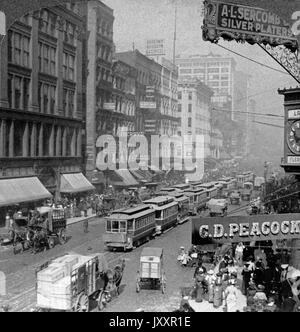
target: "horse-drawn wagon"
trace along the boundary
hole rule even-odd
[[[42,265],[36,272],[37,283],[36,287],[37,291],[37,306],[39,311],[62,311],[89,312],[92,308],[92,300],[96,303],[99,311],[103,310],[108,303],[115,297],[119,295],[119,290],[125,266],[124,260],[113,269],[109,269],[107,262],[103,254],[96,254],[89,256],[75,255],[66,255],[53,260]]]
[[[211,199],[207,204],[209,211],[211,217],[220,216],[226,216],[227,214],[228,207],[228,203],[226,199]]]

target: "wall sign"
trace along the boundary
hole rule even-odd
[[[281,214],[277,215],[268,215],[246,216],[221,217],[211,218],[206,218],[196,217],[192,219],[192,243],[196,245],[216,243],[241,242],[261,241],[287,239],[300,238],[300,214]]]

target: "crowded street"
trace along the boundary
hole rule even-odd
[[[21,0],[0,0],[0,312],[102,312],[104,317],[123,312],[172,313],[223,312],[300,312],[300,60],[299,0],[293,0],[83,0]]]
[[[193,278],[194,268],[187,268],[181,267],[177,260],[178,253],[181,245],[188,249],[191,244],[191,222],[177,227],[164,234],[145,246],[158,247],[163,247],[165,251],[165,267],[167,271],[167,291],[166,295],[162,295],[160,291],[145,290],[140,294],[136,294],[135,287],[136,272],[139,270],[139,258],[143,245],[129,253],[117,253],[105,251],[102,235],[104,231],[104,220],[96,218],[89,222],[89,233],[84,233],[82,223],[72,225],[68,227],[68,237],[70,238],[64,246],[58,246],[50,251],[45,252],[34,255],[30,252],[25,252],[21,255],[14,255],[11,247],[7,248],[1,248],[0,255],[1,269],[7,276],[7,280],[8,294],[5,302],[9,305],[11,311],[28,311],[36,309],[35,274],[35,269],[46,261],[58,256],[73,252],[84,255],[96,253],[105,252],[105,257],[110,265],[117,263],[120,259],[125,258],[126,264],[125,271],[122,283],[122,292],[119,298],[115,300],[108,306],[107,311],[124,311],[124,306],[126,306],[126,311],[135,311],[139,309],[146,311],[172,311],[178,309],[181,301],[181,294],[180,289],[183,287],[191,287]],[[211,306],[207,305],[204,311],[210,311]],[[234,209],[234,207],[230,207],[229,211]],[[238,213],[243,214],[245,210]]]

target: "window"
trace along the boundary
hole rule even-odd
[[[188,107],[188,112],[191,113],[192,113],[192,104],[189,104]]]
[[[189,92],[188,97],[189,100],[192,100],[192,92]]]
[[[191,74],[192,72],[192,70],[190,69],[180,69],[180,74]]]
[[[76,29],[74,25],[69,22],[66,22],[64,29],[64,40],[65,42],[74,46],[75,46],[75,31]]]
[[[16,76],[15,75],[14,82],[14,89],[15,105],[15,109],[21,109],[21,78]]]
[[[49,74],[55,76],[56,74],[56,48],[54,48],[48,45],[43,43],[39,43],[39,71],[43,73]]]
[[[39,82],[38,95],[40,110],[42,113],[49,114],[55,114],[56,100],[56,86],[47,83],[41,82]]]
[[[16,33],[14,33],[14,63],[21,65],[22,52],[21,45],[21,38],[22,38],[20,34]]]
[[[178,104],[178,112],[182,112],[182,105],[180,104]]]
[[[182,98],[182,92],[180,92],[182,91],[178,92],[178,100],[181,100]]]
[[[75,79],[75,56],[72,55],[64,52],[63,61],[63,75],[64,79],[72,81],[76,80]]]
[[[63,101],[64,115],[68,117],[72,117],[74,116],[75,106],[75,91],[73,90],[67,89],[65,88],[63,92]]]
[[[191,128],[192,126],[192,118],[189,117],[188,120],[188,127]]]

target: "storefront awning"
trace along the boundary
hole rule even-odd
[[[70,174],[65,174],[61,175],[61,183],[60,192],[63,193],[77,193],[90,191],[95,190],[95,188],[85,177],[82,173],[74,173]]]
[[[118,186],[127,187],[131,187],[138,186],[139,184],[134,178],[130,172],[126,169],[120,169],[115,171],[116,175],[123,181],[113,182],[114,185]]]
[[[7,179],[0,180],[0,206],[8,206],[20,203],[30,202],[42,200],[51,198],[52,196],[48,190],[44,187],[37,177],[31,177],[27,178],[23,178]]]

